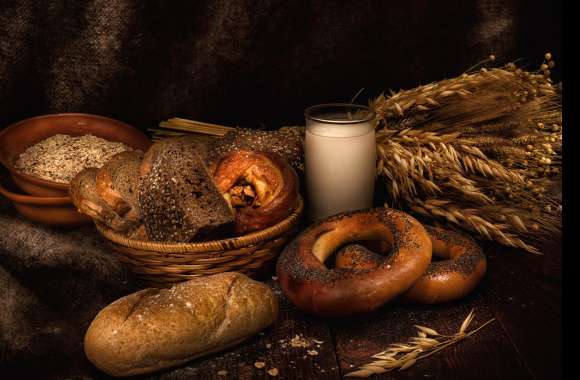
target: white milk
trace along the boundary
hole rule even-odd
[[[345,211],[355,210],[372,207],[376,167],[376,148],[374,128],[371,122],[352,124],[336,124],[310,121],[307,128],[305,140],[305,171],[310,208],[311,218],[316,220]]]

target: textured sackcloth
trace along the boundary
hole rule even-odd
[[[262,123],[269,128],[303,123],[303,111],[308,105],[349,100],[362,88],[366,88],[357,99],[361,104],[389,89],[409,88],[459,74],[491,54],[496,54],[499,64],[516,59],[539,66],[545,51],[551,50],[557,62],[555,82],[562,66],[561,43],[561,2],[538,2],[518,0],[436,1],[413,0],[397,1],[352,0],[348,1],[226,0],[51,0],[1,0],[0,5],[0,126],[31,116],[55,112],[89,112],[114,117],[144,129],[156,126],[161,120],[178,116],[209,122],[256,127]]]
[[[108,249],[93,227],[88,226],[68,231],[48,228],[30,223],[19,217],[0,195],[0,378],[11,372],[20,378],[57,379],[78,376],[84,378],[92,373],[100,376],[84,356],[82,342],[86,328],[98,311],[114,300],[135,290],[135,284],[127,271]]]

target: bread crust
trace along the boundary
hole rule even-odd
[[[299,183],[298,176],[292,167],[278,155],[266,152],[239,150],[226,155],[217,163],[213,173],[213,177],[221,193],[226,194],[235,185],[238,180],[243,179],[255,187],[260,206],[246,206],[236,210],[235,233],[242,234],[266,228],[279,222],[291,214],[297,204]]]
[[[123,218],[118,215],[96,192],[95,180],[97,175],[98,169],[94,168],[86,168],[79,173],[70,181],[69,191],[72,201],[78,211],[89,216],[95,220],[99,221],[105,224],[115,231],[126,234],[133,230],[133,225]]]
[[[117,300],[99,312],[87,330],[84,341],[84,350],[89,360],[101,370],[112,376],[129,376],[148,373],[182,364],[196,358],[233,346],[254,335],[275,321],[278,314],[277,300],[270,288],[239,273],[229,272],[195,279],[178,284],[168,289],[145,289]]]
[[[294,168],[299,169],[302,167],[304,152],[303,153],[304,133],[304,129],[299,127],[288,127],[275,131],[264,131],[252,129],[237,128],[233,131],[228,132],[223,138],[215,139],[209,150],[208,161],[213,164],[226,155],[239,150],[256,151],[260,151],[277,154]]]
[[[138,203],[138,189],[140,181],[140,168],[143,157],[143,153],[139,151],[131,151],[117,154],[110,159],[97,173],[95,184],[97,193],[118,215],[125,216],[130,222],[140,223],[140,215]]]
[[[433,255],[441,260],[432,262],[421,278],[401,298],[407,302],[423,304],[433,304],[453,301],[462,298],[471,292],[481,281],[487,271],[487,260],[481,248],[471,237],[456,232],[434,227],[425,226],[433,245]]]

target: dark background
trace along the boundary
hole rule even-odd
[[[551,51],[557,63],[553,78],[559,81],[562,66],[561,3],[517,0],[437,1],[416,0],[394,1],[294,1],[276,0],[254,1],[204,0],[193,1],[139,0],[10,1],[0,0],[0,128],[20,119],[47,113],[64,112],[86,112],[114,117],[144,129],[156,126],[161,120],[176,116],[229,125],[275,128],[283,125],[303,123],[303,109],[312,104],[349,100],[362,88],[366,88],[356,101],[363,104],[390,88],[397,90],[457,75],[493,52],[501,64],[518,58],[530,68],[537,68],[546,51]]]
[[[114,117],[144,129],[156,126],[161,120],[176,116],[223,124],[273,128],[303,122],[303,109],[312,104],[349,100],[362,88],[366,89],[356,101],[363,104],[388,89],[408,88],[459,74],[493,52],[501,64],[518,58],[531,69],[539,66],[546,51],[551,51],[557,63],[553,79],[560,81],[562,69],[561,3],[519,0],[431,1],[424,0],[344,1],[110,0],[0,0],[0,129],[20,119],[53,112],[88,112]],[[301,314],[285,304],[278,324],[264,337],[259,336],[236,352],[250,365],[259,358],[272,357],[284,373],[296,373],[307,379],[308,362],[279,349],[279,339],[314,332],[327,343],[317,359],[333,379],[350,363],[363,364],[371,354],[410,335],[406,328],[417,322],[447,332],[474,306],[479,324],[493,316],[499,319],[468,344],[449,351],[399,375],[426,378],[560,378],[561,369],[561,246],[556,242],[543,256],[533,256],[499,247],[488,249],[489,272],[480,292],[451,307],[447,305],[425,313],[422,309],[388,308],[363,322],[330,325]],[[0,373],[4,364],[18,369],[18,378],[105,378],[86,359],[79,340],[96,311],[128,291],[127,272],[89,228],[52,234],[50,230],[31,225],[2,209],[0,198],[0,326]],[[218,354],[192,363],[188,367],[150,378],[214,378],[218,369],[227,368],[235,376],[241,358]],[[290,372],[288,362],[298,361],[298,371]],[[264,341],[273,343],[273,351],[266,351]]]

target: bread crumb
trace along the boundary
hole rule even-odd
[[[270,343],[266,343],[268,344],[265,344],[266,348],[269,348],[267,349],[271,348],[272,345]]]
[[[297,334],[296,336],[291,339],[290,344],[293,347],[300,347],[305,348],[310,346],[310,342],[304,338],[304,337]]]
[[[221,370],[216,373],[220,376],[225,376],[229,373],[228,372],[227,370]]]
[[[268,373],[271,376],[278,376],[279,372],[277,368],[273,368],[269,370]]]
[[[188,308],[192,308],[192,306],[191,302],[186,302],[186,307]]]
[[[256,368],[261,369],[265,367],[265,362],[255,362],[254,365]]]
[[[308,355],[313,356],[318,356],[318,352],[315,350],[309,350],[307,351]]]

